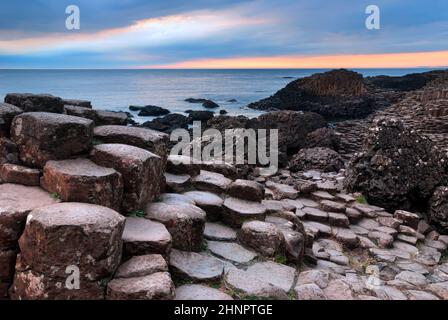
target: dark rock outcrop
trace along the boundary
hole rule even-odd
[[[187,113],[189,114],[188,119],[189,123],[193,123],[191,122],[196,121],[206,122],[214,117],[214,113],[210,111],[191,111]]]
[[[75,99],[64,99],[63,101],[64,105],[69,106],[74,106],[86,108],[92,109],[92,106],[91,101]]]
[[[335,151],[331,149],[327,148],[319,147],[315,147],[317,148],[302,149],[291,159],[289,163],[289,167],[291,171],[303,171],[315,169],[321,170],[325,172],[337,172],[344,167],[344,162],[339,154]]]
[[[329,128],[320,128],[308,134],[304,142],[304,147],[309,148],[317,148],[315,147],[327,148],[338,151],[340,147],[340,137],[333,129]]]
[[[348,168],[345,184],[349,191],[361,191],[369,202],[391,210],[399,208],[405,209],[424,206],[436,187],[445,181],[445,165],[446,161],[441,153],[429,139],[405,127],[402,122],[395,119],[385,119],[381,118],[376,120],[367,137],[365,151],[355,156]]]
[[[337,119],[362,118],[368,115],[377,109],[389,104],[386,98],[382,95],[376,94],[374,89],[367,86],[361,74],[351,71],[341,69],[322,73],[318,73],[311,76],[296,80],[292,82],[272,96],[257,102],[251,104],[247,107],[263,110],[293,110],[310,111],[318,113],[328,119]]]
[[[410,91],[417,90],[422,88],[430,82],[434,80],[443,75],[447,75],[447,71],[433,71],[421,73],[417,73],[409,74],[402,76],[383,76],[385,75],[370,77],[366,77],[366,82],[370,83],[380,88],[387,89],[391,89],[399,91]]]
[[[19,114],[23,112],[21,109],[13,105],[5,103],[0,103],[0,137],[9,137],[10,133],[10,129],[11,123],[14,117]]]
[[[429,202],[429,208],[428,217],[430,222],[436,224],[440,228],[443,233],[448,233],[448,186],[439,186],[435,191]]]
[[[44,112],[59,113],[63,113],[64,109],[64,101],[60,98],[52,95],[46,94],[38,94],[38,95],[26,93],[11,93],[6,95],[5,99],[5,103],[11,104],[21,109],[25,112]]]
[[[173,113],[175,114],[170,114],[160,118],[157,118],[151,121],[148,121],[142,124],[143,127],[148,128],[169,134],[176,129],[188,129],[188,118],[184,115]]]
[[[170,112],[169,110],[161,107],[150,105],[146,105],[148,106],[131,106],[128,108],[132,111],[139,111],[138,115],[141,116],[161,116],[169,114]]]

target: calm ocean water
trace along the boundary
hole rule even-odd
[[[128,111],[129,105],[155,105],[169,109],[173,112],[182,113],[189,109],[196,110],[205,110],[201,105],[188,103],[183,100],[190,97],[197,98],[207,98],[216,102],[231,115],[257,116],[260,112],[246,108],[247,104],[271,95],[294,79],[326,70],[308,69],[283,69],[281,70],[0,70],[0,96],[1,102],[8,92],[48,93],[65,98],[81,99],[90,100],[96,109],[101,109],[119,111]],[[402,75],[410,73],[427,71],[427,69],[363,69],[358,71],[366,76],[377,75]],[[136,117],[137,122],[151,119]],[[236,103],[227,102],[231,99],[237,99]]]

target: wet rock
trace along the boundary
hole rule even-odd
[[[376,204],[389,210],[394,210],[400,208],[408,208],[415,204],[424,203],[432,194],[434,189],[444,178],[444,166],[443,157],[430,140],[414,131],[406,128],[403,123],[395,119],[380,119],[375,122],[368,135],[364,151],[355,158],[349,166],[346,175],[345,185],[349,191],[360,191],[370,203]]]
[[[5,103],[0,103],[0,137],[9,137],[10,135],[10,131],[11,123],[14,117],[22,113],[22,109],[19,108],[13,105]]]
[[[207,241],[208,248],[213,254],[217,256],[233,262],[237,264],[245,264],[251,261],[257,257],[257,253],[250,251],[235,243],[220,242],[214,241]]]
[[[202,111],[193,111],[189,112],[188,121],[190,123],[194,123],[192,122],[197,121],[206,122],[214,117],[214,113],[210,111],[204,111],[200,110]]]
[[[137,256],[151,254],[159,254],[168,259],[171,248],[172,242],[171,235],[163,224],[161,223],[138,217],[127,217],[122,238],[123,240],[123,251],[125,256]]]
[[[219,290],[202,285],[192,284],[184,285],[176,288],[176,300],[233,300],[233,298],[227,294]]]
[[[129,108],[133,111],[139,111],[138,115],[143,117],[150,116],[161,116],[169,114],[171,112],[167,109],[156,106],[149,105],[140,107],[132,106]]]
[[[6,163],[0,166],[0,179],[5,183],[12,183],[19,184],[27,186],[40,186],[40,174],[39,170],[35,169],[28,168],[23,166],[12,164]]]
[[[243,293],[243,297],[246,296],[253,296],[257,297],[277,299],[282,300],[287,300],[288,297],[284,291],[280,288],[264,281],[253,275],[241,270],[230,270],[227,275],[225,279],[225,283],[229,286]]]
[[[224,210],[222,214],[222,218],[224,223],[232,227],[241,227],[245,220],[265,220],[266,210],[265,206],[257,202],[248,201],[229,197],[224,202]]]
[[[238,234],[238,238],[241,243],[253,249],[263,255],[268,257],[272,257],[280,252],[282,246],[283,238],[281,233],[277,227],[273,224],[260,221],[247,221],[242,225],[241,229]]]
[[[232,197],[239,198],[245,200],[259,202],[263,200],[265,192],[264,188],[261,184],[254,181],[238,179],[231,183],[227,190],[227,194]]]
[[[204,191],[191,191],[183,194],[190,198],[194,201],[194,204],[206,212],[207,218],[211,221],[216,221],[220,219],[222,213],[224,200],[219,196],[213,193]]]
[[[25,112],[44,112],[59,113],[63,113],[64,107],[64,103],[62,99],[48,94],[38,94],[38,95],[26,93],[12,93],[6,95],[4,102],[15,106],[21,109]]]
[[[145,211],[147,218],[160,222],[165,225],[172,237],[172,244],[174,248],[186,251],[194,251],[198,252],[202,249],[203,235],[205,224],[206,213],[200,208],[188,203],[177,202],[169,203],[160,202],[156,203],[149,203]]]
[[[210,100],[206,100],[202,103],[203,107],[208,108],[219,108],[220,106],[216,103]]]
[[[107,299],[110,300],[173,300],[175,293],[174,285],[168,272],[159,272],[147,276],[131,278],[122,278],[114,279],[108,283],[107,290]]]
[[[42,187],[49,192],[58,196],[61,200],[69,202],[82,202],[95,204],[107,207],[119,211],[121,207],[121,203],[123,190],[123,182],[121,174],[111,168],[102,167],[87,159],[80,159],[57,161],[48,161],[44,168],[44,172],[41,183]]]
[[[121,144],[102,144],[94,147],[91,153],[91,159],[99,165],[115,169],[122,175],[124,184],[122,209],[126,212],[131,212],[143,209],[148,202],[158,198],[164,185],[164,181],[161,177],[164,167],[163,160],[158,156],[146,150],[133,146]]]
[[[179,114],[175,113],[173,114],[169,114],[163,117],[157,118],[153,120],[146,122],[142,124],[143,127],[158,131],[163,132],[168,134],[177,129],[187,129],[189,120],[186,116]]]
[[[72,116],[49,113],[38,112],[36,113],[24,113],[14,118],[11,128],[11,140],[17,144],[19,151],[21,161],[28,166],[42,168],[47,161],[65,159],[88,151],[91,145],[93,126],[93,121]]]
[[[290,170],[295,172],[299,171],[303,171],[313,169],[317,169],[321,170],[325,172],[337,172],[344,167],[344,163],[342,159],[338,153],[333,150],[327,148],[315,147],[317,148],[306,149],[302,149],[293,157],[289,163]]]
[[[224,264],[218,259],[197,253],[187,252],[176,250],[172,250],[170,256],[170,268],[172,273],[176,276],[183,279],[190,280],[195,282],[216,281],[220,280],[224,272]]]
[[[140,277],[148,275],[159,272],[168,272],[168,266],[165,260],[162,255],[156,254],[145,255],[135,256],[130,259],[121,265],[120,266],[115,274],[115,278],[129,278]]]

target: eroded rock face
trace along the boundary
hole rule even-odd
[[[315,169],[321,170],[325,172],[337,172],[344,167],[344,162],[340,155],[336,152],[328,148],[316,147],[317,148],[306,149],[302,149],[291,159],[289,163],[289,167],[291,171],[303,171]]]
[[[336,133],[334,129],[326,128],[320,128],[312,132],[307,135],[304,146],[306,148],[317,148],[315,147],[327,148],[338,151],[340,147],[340,137]]]
[[[41,94],[17,93],[6,94],[5,103],[11,104],[21,109],[25,112],[44,112],[59,113],[63,113],[64,109],[64,102],[61,98],[57,97],[47,94]]]
[[[63,201],[74,202],[82,202],[95,204],[104,206],[115,210],[120,211],[123,194],[123,180],[121,174],[110,167],[102,167],[87,159],[78,158],[80,159],[57,161],[48,161],[44,168],[44,173],[41,182],[42,187],[51,193],[57,194]]]
[[[21,109],[13,105],[5,103],[0,103],[0,137],[9,137],[10,133],[10,129],[11,123],[14,117],[19,114],[23,112]]]
[[[318,73],[311,76],[296,80],[292,82],[272,96],[249,105],[250,108],[265,110],[281,109],[310,111],[318,113],[327,119],[354,118],[361,118],[366,116],[378,108],[388,104],[388,100],[381,95],[376,95],[374,91],[366,85],[361,74],[351,71],[341,69],[322,73]]]
[[[156,199],[159,195],[164,186],[165,181],[163,176],[164,170],[163,160],[158,156],[144,149],[128,145],[120,144],[102,144],[94,147],[91,153],[91,157],[94,162],[102,166],[115,169],[122,175],[124,184],[123,200],[122,207],[125,212],[131,212],[143,209],[149,201]]]
[[[19,184],[27,186],[40,186],[40,174],[39,170],[35,169],[28,168],[23,166],[12,164],[6,163],[0,166],[0,180],[6,183],[12,183]]]
[[[19,162],[19,158],[17,145],[9,139],[3,137],[2,139],[0,136],[0,165],[1,165],[5,163],[18,164]]]
[[[434,189],[445,179],[445,161],[442,155],[429,139],[404,127],[403,123],[395,119],[377,119],[367,138],[365,151],[355,157],[348,167],[345,185],[349,191],[359,191],[365,196],[369,202],[391,210],[399,208],[409,208],[426,202],[432,194]]]
[[[428,215],[430,221],[440,227],[444,233],[448,233],[448,187],[442,186],[436,189],[429,202],[430,209]]]
[[[11,127],[11,140],[17,144],[21,161],[29,166],[42,168],[48,160],[62,160],[88,151],[91,145],[93,130],[93,121],[83,118],[59,114],[39,112],[33,112],[31,113],[24,113],[14,118]]]

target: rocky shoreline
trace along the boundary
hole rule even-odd
[[[129,114],[95,110],[89,101],[67,100],[49,95],[7,94],[0,110],[0,299],[68,299],[229,300],[233,299],[348,300],[448,300],[448,173],[447,142],[448,72],[432,72],[401,77],[364,77],[348,70],[334,70],[294,81],[272,97],[253,103],[250,107],[271,111],[256,118],[216,116],[210,111],[193,112],[188,115],[169,114],[155,106],[133,107],[132,111],[163,116],[146,124],[135,124]],[[221,131],[234,128],[279,129],[280,171],[268,176],[262,175],[259,166],[202,162],[192,163],[179,156],[169,155],[170,145],[168,133],[177,128],[186,128],[194,120],[202,121],[203,127]],[[207,108],[215,107],[211,101],[199,101]]]

